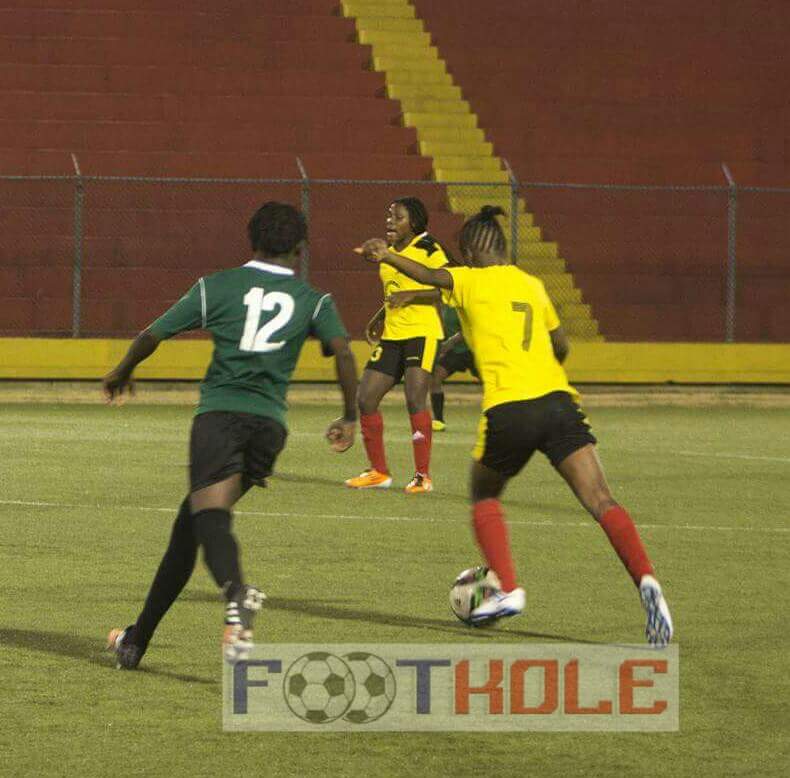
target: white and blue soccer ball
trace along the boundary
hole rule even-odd
[[[501,584],[494,571],[484,566],[477,566],[463,571],[458,575],[451,587],[449,593],[450,607],[457,618],[466,624],[471,625],[470,615],[473,609],[479,606],[483,600],[492,594],[501,590]]]

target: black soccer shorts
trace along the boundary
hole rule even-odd
[[[432,373],[439,343],[438,339],[421,337],[402,340],[383,340],[375,347],[367,364],[366,369],[374,370],[393,377],[396,383],[402,379],[406,368],[417,367]]]
[[[190,443],[190,491],[193,492],[224,480],[233,474],[242,473],[246,482],[265,487],[265,478],[271,475],[275,461],[285,444],[287,433],[282,424],[271,418],[246,413],[213,411],[200,414],[193,421]]]
[[[474,376],[480,378],[476,368],[472,352],[471,351],[459,352],[451,351],[437,360],[436,365],[444,368],[448,376],[458,372],[463,372],[468,371]]]
[[[555,468],[568,456],[586,445],[597,443],[582,411],[569,393],[562,391],[557,391],[535,399],[504,403],[491,408],[482,415],[478,433],[478,438],[473,454],[477,461],[506,477],[513,477],[525,466],[536,450],[545,454]]]

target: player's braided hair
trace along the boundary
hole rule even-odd
[[[303,214],[291,205],[273,201],[268,201],[258,209],[248,223],[248,234],[253,251],[260,251],[269,256],[275,257],[290,254],[300,242],[306,239],[307,229]]]
[[[418,235],[426,231],[428,223],[428,212],[424,204],[419,198],[413,197],[402,197],[393,201],[393,204],[400,204],[405,208],[409,216],[409,223],[414,234]]]
[[[463,254],[472,251],[485,252],[504,253],[506,246],[505,236],[501,226],[495,217],[504,214],[504,210],[498,206],[485,205],[481,208],[480,212],[469,218],[462,227],[459,239],[460,246]]]

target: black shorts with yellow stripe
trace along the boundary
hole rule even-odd
[[[535,399],[503,403],[487,410],[481,418],[476,446],[472,455],[477,461],[506,477],[513,477],[524,467],[535,452],[540,450],[556,468],[568,456],[584,446],[597,443],[581,409],[568,392],[556,391]]]
[[[367,364],[366,369],[374,370],[393,377],[397,383],[402,379],[406,369],[416,367],[432,373],[439,343],[438,339],[421,337],[401,340],[383,340],[375,347]]]

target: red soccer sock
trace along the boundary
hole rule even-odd
[[[508,530],[504,520],[504,513],[498,499],[490,498],[474,503],[473,508],[473,528],[477,542],[481,549],[486,560],[488,567],[496,573],[505,592],[511,591],[517,587],[516,576],[509,545]]]
[[[615,506],[607,511],[600,520],[600,524],[634,582],[638,586],[643,575],[653,575],[653,568],[642,543],[637,529],[627,511],[622,506]]]
[[[411,427],[413,432],[412,439],[414,459],[416,472],[426,475],[429,474],[430,459],[432,436],[432,422],[430,413],[426,410],[410,415]]]
[[[360,416],[360,422],[363,440],[364,444],[371,467],[380,473],[385,474],[389,474],[385,456],[383,437],[383,420],[380,413],[374,413]]]

